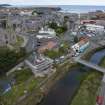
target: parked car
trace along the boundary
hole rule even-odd
[[[98,105],[102,105],[104,100],[104,97],[102,96],[97,96],[97,97],[96,101]]]

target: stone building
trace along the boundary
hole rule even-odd
[[[0,46],[6,46],[8,44],[14,44],[16,41],[16,37],[15,32],[13,28],[13,24],[11,24],[11,22],[7,19],[1,19],[0,22]]]

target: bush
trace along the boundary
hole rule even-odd
[[[65,25],[59,26],[58,27],[57,23],[53,22],[52,23],[48,23],[48,26],[53,29],[54,29],[57,34],[58,35],[63,33],[67,31],[67,27]]]
[[[57,27],[55,31],[57,32],[55,33],[61,34],[67,31],[67,27],[65,26],[59,26],[61,27]]]
[[[21,50],[17,52],[15,50],[11,50],[7,48],[0,48],[0,73],[2,74],[8,72],[9,70],[10,69],[18,63],[21,58],[25,56],[25,52],[22,50]]]

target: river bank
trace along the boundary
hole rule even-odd
[[[57,69],[56,73],[53,74],[52,76],[50,76],[50,78],[43,85],[36,89],[35,89],[35,91],[33,91],[33,93],[31,95],[29,95],[29,97],[26,98],[25,100],[22,101],[21,103],[19,103],[19,105],[29,105],[30,103],[31,105],[58,105],[59,104],[59,100],[61,99],[61,102],[60,105],[68,105],[68,102],[70,103],[70,101],[68,101],[72,99],[74,100],[77,94],[78,95],[78,93],[80,93],[81,91],[79,92],[79,90],[85,87],[84,92],[86,88],[88,88],[88,86],[86,84],[88,84],[88,83],[91,84],[91,86],[89,84],[90,89],[93,88],[92,86],[96,86],[94,90],[97,90],[97,89],[99,85],[97,85],[97,86],[95,85],[96,84],[96,82],[94,83],[95,79],[97,80],[97,84],[99,83],[99,81],[102,81],[100,80],[101,76],[100,73],[97,73],[98,72],[92,71],[91,73],[89,69],[89,72],[86,73],[86,75],[83,74],[82,76],[81,73],[84,71],[81,71],[82,68],[78,68],[82,66],[75,63],[72,63],[70,61],[68,61],[60,65],[56,66],[56,69]],[[98,51],[101,50],[102,48],[98,48],[97,50],[94,50],[94,51]],[[93,104],[90,104],[90,103],[86,104],[86,105],[93,105]],[[89,93],[89,91],[87,91],[87,95]],[[62,85],[64,85],[64,87],[62,88]],[[96,97],[94,97],[94,102]],[[75,82],[72,81],[77,80]],[[73,105],[77,105],[77,104],[73,104]],[[74,88],[72,87],[75,86]],[[56,98],[57,100],[54,99]],[[76,66],[77,68],[75,68]],[[75,68],[74,70],[73,68]],[[93,85],[93,83],[95,84]],[[63,89],[62,91],[61,89]],[[92,92],[90,92],[91,94]],[[56,102],[55,104],[54,102]],[[96,78],[99,77],[99,78]],[[60,93],[59,93],[60,90]],[[80,96],[77,96],[80,97]],[[83,97],[84,100],[84,97]],[[75,76],[77,76],[75,77]],[[65,79],[63,80],[63,79]],[[62,82],[62,81],[64,81]],[[91,81],[93,81],[91,82]],[[76,82],[76,84],[75,83]],[[78,85],[76,86],[76,85]],[[61,86],[59,87],[59,86]],[[68,87],[68,86],[70,86]],[[74,89],[76,89],[74,90]],[[59,95],[61,95],[59,96]],[[52,101],[52,100],[54,100]],[[62,100],[64,100],[62,101]],[[51,102],[49,103],[49,102]],[[88,54],[89,54],[89,53]],[[93,53],[94,54],[94,53]],[[92,54],[91,54],[92,55]],[[77,70],[76,70],[77,69]],[[98,74],[99,74],[99,75]],[[73,76],[74,75],[74,76]],[[73,78],[74,78],[74,79]],[[90,78],[90,79],[89,79]],[[69,80],[68,80],[69,79]],[[85,81],[85,82],[84,82]],[[74,84],[74,85],[73,85]],[[66,86],[66,87],[65,86]],[[41,88],[40,88],[41,87]],[[70,90],[69,90],[70,89]],[[89,96],[89,95],[88,95]],[[93,96],[93,95],[92,95]],[[87,97],[87,96],[86,96]],[[58,98],[58,99],[57,98]],[[74,98],[74,99],[73,98]],[[66,101],[66,102],[65,101]],[[53,102],[53,103],[52,102]],[[81,104],[81,103],[80,103]],[[18,105],[18,104],[17,104]],[[85,104],[84,104],[85,105]]]
[[[84,70],[82,70],[81,66],[79,66],[81,67],[77,66],[69,69],[71,70],[61,78],[51,87],[49,92],[44,98],[40,105],[67,105],[69,104],[69,100],[72,99],[72,98],[74,94],[78,88],[81,82],[82,77],[84,76],[86,71]]]
[[[19,101],[16,105],[30,105],[28,104],[33,105],[39,105],[39,103],[41,103],[46,95],[47,95],[52,86],[61,78],[66,74],[68,73],[70,69],[68,68],[71,68],[77,65],[77,64],[72,63],[69,61],[66,62],[62,64],[57,66],[56,69],[57,69],[56,72],[47,79],[46,80],[45,82],[35,89],[34,90],[33,92],[28,95],[25,99]]]
[[[85,105],[93,105],[93,103],[95,103],[96,96],[95,94],[97,94],[96,90],[98,89],[100,85],[99,84],[102,78],[101,79],[102,75],[102,74],[96,71],[92,70],[87,67],[81,66],[80,63],[78,67],[76,64],[74,68],[70,68],[70,72],[66,72],[68,73],[62,77],[64,78],[59,78],[57,82],[50,88],[50,92],[49,90],[47,96],[46,94],[42,101],[39,105],[69,105],[71,100],[71,105],[73,101],[74,105],[75,105],[77,105],[77,103],[81,104],[80,105],[84,104],[83,105],[87,104]],[[94,49],[93,53],[91,53],[93,54],[87,53],[91,55],[89,61],[94,63],[98,64],[98,63],[101,59],[103,57],[103,53],[105,52],[97,53],[98,52],[102,49],[104,49],[104,47],[102,47],[100,48]],[[81,92],[84,92],[84,96],[82,97],[85,101],[82,104],[77,101],[77,100],[76,98],[76,104],[75,103],[75,101],[74,101],[76,96],[80,98],[81,95],[80,91]],[[91,99],[94,101],[91,101],[91,103],[89,103],[90,101],[90,97],[89,97],[91,94]],[[97,59],[97,62],[94,62],[94,60],[95,60]],[[84,87],[84,91],[83,91],[79,89],[83,89]],[[86,103],[86,99],[88,98],[88,100]],[[100,55],[100,56],[97,57],[97,55]],[[93,91],[89,91],[91,90],[93,89]],[[61,73],[60,71],[59,75]],[[96,50],[96,55],[95,53]],[[94,94],[92,94],[93,93],[94,91]],[[78,99],[80,100],[82,99]],[[82,100],[81,102],[83,102]],[[102,54],[102,57],[101,55]]]
[[[81,83],[81,84],[77,92],[74,96],[74,99],[72,101],[69,105],[78,105],[76,104],[81,105],[96,105],[97,89],[98,91],[98,89],[101,84],[101,79],[102,81],[103,74],[94,70],[90,69],[90,73],[87,73],[87,74],[84,79]],[[105,49],[104,45],[103,47],[98,48],[91,51],[85,54],[85,58],[84,59],[96,64],[101,65],[99,66],[105,67],[105,52],[104,47]]]
[[[105,58],[104,56],[99,64],[100,66],[105,68]]]
[[[67,62],[57,66],[56,68],[57,70],[55,74],[50,77],[50,78],[46,83],[41,89],[44,94],[43,98],[42,99],[37,105],[41,105],[43,102],[45,98],[49,93],[51,89],[52,89],[54,85],[56,85],[57,82],[60,82],[58,81],[64,77],[64,76],[68,74],[68,72],[71,72],[71,68],[75,67],[76,66],[81,66],[76,63],[70,63],[69,61]]]
[[[100,82],[102,78],[102,74],[96,71],[89,71],[91,72],[87,73],[83,80],[82,79],[81,84],[77,92],[74,96],[74,98],[70,104],[68,105],[78,105],[76,104],[81,105],[96,105],[96,101],[97,91],[100,85]]]
[[[94,53],[102,50],[105,49],[105,46],[102,46],[88,51],[81,57],[81,58],[89,61],[91,57]]]

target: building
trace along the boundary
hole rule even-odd
[[[55,37],[55,35],[51,35],[47,33],[38,33],[36,37],[36,38],[41,39],[45,39],[43,38],[48,39]]]
[[[39,30],[39,29],[42,25],[42,21],[41,17],[35,16],[31,16],[33,17],[26,17],[28,18],[23,17],[22,24],[22,31],[24,32],[28,32],[32,31]]]
[[[53,68],[52,64],[53,66],[53,60],[49,58],[43,56],[37,57],[33,54],[33,55],[29,57],[29,59],[25,61],[26,65],[30,68],[35,75],[36,76],[43,76],[48,74],[52,72],[52,66]]]
[[[6,46],[8,44],[12,44],[16,43],[16,37],[15,30],[13,28],[13,24],[11,24],[11,22],[7,19],[1,19],[0,22],[0,46]]]
[[[53,50],[51,49],[56,50],[59,48],[60,44],[59,38],[58,40],[55,36],[54,38],[45,38],[37,39],[37,44],[38,52],[42,53],[46,50],[48,49],[49,50]]]
[[[105,31],[104,28],[104,26],[92,24],[87,24],[85,25],[87,30],[98,32],[102,32]]]
[[[105,20],[96,20],[96,25],[100,25],[105,27]]]
[[[56,36],[56,33],[53,29],[45,27],[44,28],[42,27],[40,31],[39,29],[39,34],[46,34],[46,32],[48,36],[48,34],[51,35],[52,37]]]
[[[56,49],[57,50],[58,49],[57,44],[58,46],[58,43],[53,41],[47,41],[49,42],[45,43],[45,45],[40,46],[38,50],[39,53],[43,53],[47,50],[51,50],[54,49],[52,50]]]
[[[37,40],[37,42],[38,52],[42,53],[46,50],[48,50],[46,49],[50,50],[54,48],[56,49],[59,45],[59,41],[57,37],[56,38],[56,34],[54,30],[46,27],[44,28],[42,28],[36,36]]]
[[[21,16],[25,16],[23,15],[27,16],[31,16],[32,14],[32,9],[31,11],[27,10],[23,10],[25,11],[21,11],[20,14]]]
[[[35,33],[34,33],[30,35],[29,38],[28,42],[26,46],[26,48],[27,52],[36,51],[30,56],[29,57],[26,61],[25,59],[25,64],[30,68],[35,75],[36,76],[43,76],[48,74],[52,72],[52,70],[53,60],[49,58],[43,56],[39,54],[38,49],[38,41],[36,37]]]
[[[97,22],[94,20],[81,20],[81,24],[95,24]]]
[[[42,53],[46,51],[48,49],[49,50],[53,50],[51,49],[56,50],[59,48],[60,44],[60,43],[59,39],[55,38],[43,38],[41,39],[37,39],[37,44],[38,52]]]
[[[71,47],[74,53],[79,53],[84,52],[87,47],[88,49],[90,42],[89,44],[89,39],[87,38],[85,38],[81,40],[77,43]]]

